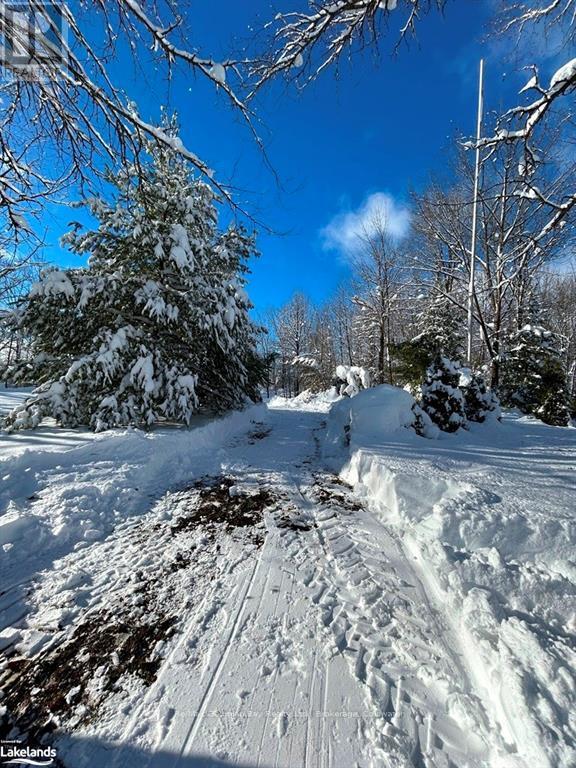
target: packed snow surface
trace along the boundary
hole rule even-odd
[[[226,766],[363,768],[570,768],[576,764],[576,617],[573,510],[576,433],[508,413],[503,420],[428,440],[413,432],[412,398],[401,390],[383,386],[335,402],[332,394],[281,399],[185,430],[125,430],[97,435],[42,426],[38,432],[0,437],[1,623],[3,708],[18,712],[21,733],[56,724],[58,757],[68,768],[188,768]]]

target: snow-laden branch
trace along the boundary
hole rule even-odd
[[[516,30],[520,33],[524,32],[526,27],[543,23],[548,26],[559,24],[565,24],[570,31],[576,17],[576,0],[541,0],[530,4],[510,2],[504,12],[501,28],[502,33],[508,33]],[[573,37],[573,28],[569,36]]]
[[[526,85],[521,89],[521,93],[536,89],[540,97],[526,105],[519,105],[509,110],[500,118],[498,131],[492,136],[483,138],[478,144],[482,147],[490,147],[503,141],[523,140],[528,141],[550,111],[558,99],[571,92],[576,88],[576,57],[559,68],[552,77],[548,87],[543,87],[539,80],[538,72],[534,69],[534,75]],[[518,123],[517,127],[512,127]]]
[[[381,35],[382,25],[393,19],[398,19],[398,34],[400,41],[408,33],[413,31],[420,15],[430,10],[432,6],[443,7],[445,0],[323,0],[310,3],[309,11],[297,11],[277,14],[274,20],[266,26],[273,33],[269,54],[251,63],[251,74],[254,79],[254,91],[258,90],[264,83],[280,74],[298,76],[303,71],[305,80],[313,80],[326,68],[338,62],[342,54],[354,45],[376,45]]]
[[[552,230],[561,224],[576,205],[576,192],[566,194],[565,185],[551,185],[561,187],[562,195],[557,198],[553,192],[544,194],[534,181],[534,171],[540,162],[540,152],[536,144],[548,127],[558,102],[576,89],[576,59],[572,59],[557,70],[546,87],[541,84],[537,69],[533,68],[533,76],[520,92],[537,91],[538,97],[527,104],[517,106],[509,110],[499,119],[495,133],[480,140],[479,147],[495,151],[500,145],[520,142],[523,147],[523,158],[518,167],[518,175],[522,182],[516,194],[528,200],[532,200],[549,210],[549,215],[539,231],[535,232],[524,247],[526,254],[544,242]],[[562,118],[568,117],[566,111]],[[467,146],[476,146],[469,142]]]
[[[535,170],[542,165],[542,154],[539,146],[547,135],[551,135],[553,127],[571,120],[574,114],[566,100],[576,89],[576,58],[572,58],[559,67],[547,83],[543,82],[536,66],[531,66],[532,75],[519,94],[533,94],[533,98],[508,110],[498,119],[494,133],[481,139],[478,145],[490,155],[504,145],[522,147],[523,158],[518,165],[518,186],[515,194],[533,203],[538,208],[547,211],[539,229],[534,232],[515,257],[520,265],[532,253],[545,246],[552,231],[565,224],[576,203],[576,189],[567,188],[564,169],[560,171],[557,178],[544,193],[535,182]],[[553,30],[567,44],[574,39],[576,31],[576,0],[534,0],[529,3],[513,2],[505,4],[504,12],[500,19],[500,33],[507,34],[516,31],[520,36],[529,32],[542,36]],[[477,145],[473,142],[468,142],[469,148]]]
[[[121,43],[126,42],[135,57],[146,42],[170,75],[175,63],[180,62],[212,83],[243,117],[260,145],[250,111],[229,82],[230,76],[239,77],[238,65],[232,59],[221,62],[200,55],[175,38],[183,21],[174,11],[176,5],[168,0],[153,0],[144,6],[135,0],[87,0],[78,7],[65,4],[56,7],[41,0],[29,0],[30,18],[15,14],[9,4],[0,3],[0,65],[7,75],[0,89],[0,204],[8,226],[15,234],[29,227],[23,215],[33,213],[46,197],[52,197],[72,180],[88,186],[104,163],[137,157],[145,139],[171,148],[184,156],[219,192],[228,202],[233,203],[230,189],[217,182],[209,166],[181,142],[142,118],[110,74],[109,63]],[[93,42],[101,31],[104,39],[97,45]]]

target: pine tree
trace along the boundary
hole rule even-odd
[[[438,354],[427,370],[425,382],[422,387],[422,408],[440,429],[447,432],[455,432],[466,422],[464,396],[459,386],[460,374],[460,367],[448,358]]]
[[[544,423],[555,426],[567,426],[571,418],[571,410],[569,400],[564,389],[552,390],[549,392],[541,406],[537,409],[535,413]]]
[[[422,382],[425,377],[427,368],[430,364],[433,356],[430,351],[421,345],[417,336],[415,340],[408,340],[392,345],[391,346],[391,353],[396,363],[396,370],[397,380],[402,383],[409,385],[412,390],[416,390],[421,386]]]
[[[63,239],[75,254],[90,254],[87,269],[46,270],[30,292],[22,323],[32,339],[34,357],[28,369],[11,371],[13,379],[25,373],[40,385],[30,398],[8,418],[13,428],[34,427],[47,415],[65,426],[88,424],[97,431],[126,424],[151,424],[161,418],[187,424],[198,407],[219,411],[240,406],[249,398],[256,399],[264,368],[255,351],[257,330],[248,317],[250,304],[244,289],[247,261],[254,252],[254,240],[239,226],[220,233],[213,193],[207,185],[193,177],[184,160],[174,151],[149,148],[152,160],[146,168],[127,168],[109,180],[117,190],[112,205],[97,197],[89,201],[90,210],[98,221],[98,228],[83,234],[78,226]],[[167,126],[177,142],[174,122]]]
[[[429,304],[421,314],[418,323],[424,330],[416,337],[412,341],[428,352],[432,358],[439,354],[452,360],[460,359],[463,349],[463,319],[457,306],[450,301],[443,293],[437,293]]]
[[[419,386],[425,377],[427,369],[439,354],[451,360],[458,360],[461,356],[463,349],[463,338],[462,334],[463,318],[455,305],[442,293],[437,292],[430,302],[417,318],[417,326],[423,329],[418,335],[411,339],[394,346],[393,352],[398,362],[399,379],[414,386]]]
[[[484,379],[480,374],[471,372],[467,369],[462,368],[460,372],[459,386],[464,396],[464,408],[467,421],[475,422],[483,422],[490,418],[499,419],[501,415],[500,404],[497,395],[492,391],[487,389]]]
[[[502,402],[509,406],[519,408],[522,412],[532,414],[552,425],[567,426],[569,419],[569,399],[566,382],[566,374],[563,363],[561,338],[540,325],[527,324],[510,336],[508,342],[508,351],[503,360],[502,382],[499,391]]]

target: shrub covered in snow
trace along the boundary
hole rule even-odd
[[[64,425],[88,424],[97,431],[120,425],[153,423],[160,418],[186,423],[200,406],[220,411],[243,404],[247,398],[256,398],[261,369],[255,351],[256,330],[248,316],[250,304],[244,289],[247,261],[254,251],[253,239],[236,226],[219,232],[213,193],[207,185],[192,177],[185,161],[169,150],[155,150],[150,166],[143,172],[128,168],[110,180],[117,188],[116,200],[110,205],[98,198],[90,201],[91,212],[99,222],[97,230],[81,233],[78,227],[64,238],[74,253],[91,255],[87,269],[47,269],[30,292],[21,323],[32,340],[33,362],[7,372],[12,379],[32,379],[41,385],[8,419],[12,428],[34,427],[47,415]]]
[[[422,408],[440,429],[447,432],[456,432],[466,421],[464,395],[459,387],[460,375],[460,368],[455,362],[442,355],[438,355],[428,369],[425,381],[422,388]]]
[[[439,428],[432,420],[428,414],[416,400],[411,408],[414,416],[414,420],[412,425],[417,434],[423,437],[434,439],[438,437],[439,432]]]
[[[446,357],[439,355],[428,369],[426,380],[422,386],[421,402],[417,401],[409,389],[386,385],[370,388],[364,391],[354,391],[355,370],[345,366],[338,366],[340,380],[346,375],[353,379],[350,384],[341,383],[341,394],[347,395],[346,389],[353,395],[335,403],[330,412],[327,445],[342,445],[346,443],[350,430],[354,429],[365,434],[382,437],[401,427],[410,427],[419,435],[430,438],[437,438],[439,430],[453,432],[466,425],[467,421],[482,422],[489,418],[498,419],[501,415],[498,398],[485,385],[483,378]]]
[[[525,413],[532,413],[546,423],[565,427],[569,421],[569,398],[566,383],[566,372],[564,368],[562,346],[560,337],[541,326],[527,324],[509,338],[509,350],[504,359],[502,369],[502,382],[499,389],[500,396],[504,404],[518,408]]]
[[[499,419],[501,415],[500,403],[496,394],[492,391],[487,389],[483,376],[466,368],[460,368],[459,385],[464,397],[464,408],[467,421],[475,422],[483,422],[490,418]]]
[[[339,395],[347,397],[352,397],[356,395],[361,391],[370,387],[370,374],[366,369],[356,366],[338,365],[336,369],[336,381],[335,385]]]

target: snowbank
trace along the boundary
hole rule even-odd
[[[357,435],[368,436],[376,438],[413,425],[415,419],[412,409],[415,402],[413,397],[405,390],[387,385],[382,385],[361,392],[356,396],[350,399],[350,426],[353,438]]]
[[[368,439],[377,443],[396,431],[413,426],[415,422],[415,415],[412,409],[416,403],[411,394],[402,389],[388,385],[381,385],[361,392],[353,397],[346,397],[336,402],[330,409],[324,445],[324,456],[327,460],[340,458],[348,445],[355,446],[357,439]]]
[[[467,672],[482,696],[482,703],[499,742],[502,765],[547,768],[567,768],[576,764],[576,571],[575,559],[576,527],[573,520],[576,460],[576,430],[548,426],[529,418],[508,414],[502,423],[479,424],[435,441],[421,439],[409,428],[410,398],[378,388],[334,405],[329,415],[325,451],[333,466],[340,455],[340,475],[370,504],[416,565],[428,593],[432,595],[454,642],[464,649],[462,656],[474,660]],[[342,458],[343,428],[348,426],[348,457]]]
[[[0,434],[0,545],[3,549],[0,582],[28,578],[33,572],[48,566],[54,559],[107,535],[119,521],[146,511],[164,491],[203,473],[204,459],[211,450],[212,461],[215,450],[234,434],[247,428],[251,421],[264,418],[267,406],[257,405],[240,412],[234,412],[219,420],[197,419],[193,429],[165,428],[147,432],[134,429],[118,430],[96,435],[87,432],[70,431],[58,436],[58,430],[48,428],[23,435]]]

